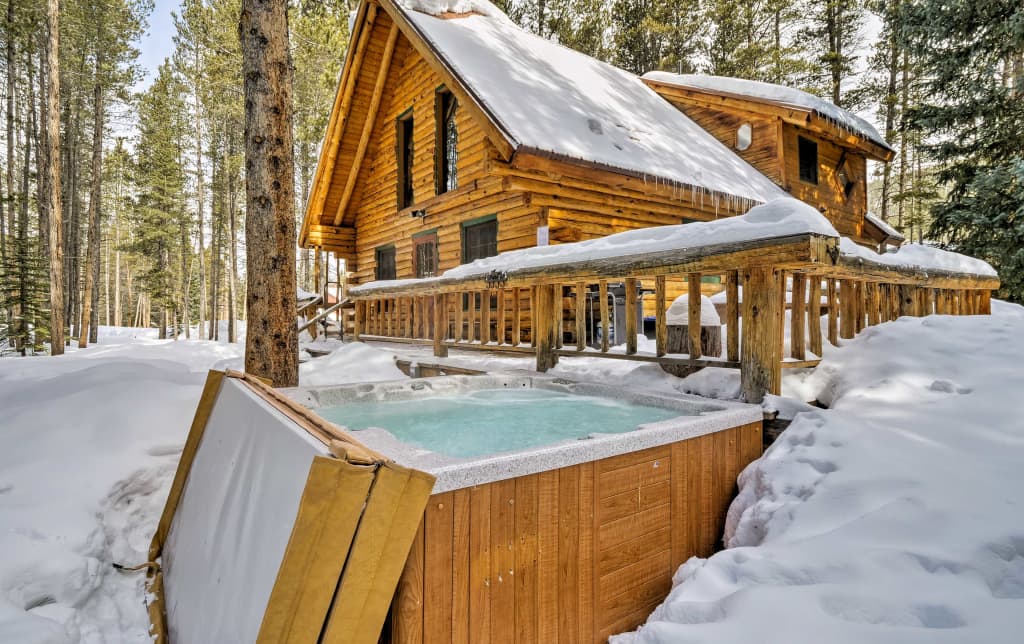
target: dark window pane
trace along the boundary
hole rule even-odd
[[[463,245],[462,262],[467,263],[476,260],[497,255],[497,219],[492,219],[484,222],[463,227]]]
[[[433,234],[416,237],[413,241],[414,247],[414,264],[416,277],[420,278],[425,277],[431,277],[437,275],[437,264],[438,260],[437,249],[437,237]]]
[[[376,263],[375,278],[379,280],[391,280],[396,279],[396,260],[395,249],[392,245],[388,247],[380,248],[376,249]]]
[[[803,181],[814,184],[818,184],[818,148],[817,143],[803,137],[798,137],[799,179]]]
[[[408,116],[399,119],[396,124],[398,180],[397,190],[398,194],[398,208],[402,209],[412,205],[414,199],[413,188],[413,163],[414,153],[413,120],[411,111]]]
[[[437,121],[436,126],[436,155],[435,159],[436,185],[438,195],[458,188],[457,164],[458,158],[458,132],[456,118],[458,104],[456,99],[452,93],[446,90],[442,90],[437,93],[435,112]]]

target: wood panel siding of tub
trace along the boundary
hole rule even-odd
[[[638,627],[670,591],[673,572],[691,556],[708,556],[717,549],[740,470],[761,454],[761,423],[755,423],[680,442],[597,461],[434,495],[430,501],[392,605],[391,619],[381,641],[403,644],[531,642],[548,643],[604,642],[611,635]]]

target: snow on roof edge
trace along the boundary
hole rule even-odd
[[[869,211],[865,215],[865,219],[869,221],[885,233],[889,238],[901,241],[905,241],[905,236],[885,221],[880,217]]]

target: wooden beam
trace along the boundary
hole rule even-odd
[[[741,390],[743,399],[750,403],[760,403],[766,393],[779,394],[781,387],[781,372],[782,348],[779,339],[783,315],[782,304],[782,287],[778,273],[769,267],[758,266],[745,269],[743,273],[743,336],[741,360]]]
[[[688,292],[688,338],[689,344],[688,355],[693,359],[698,359],[702,357],[701,338],[701,273],[690,273],[687,278]]]
[[[382,57],[381,62],[366,118],[350,171],[333,220],[333,226],[340,226],[355,187],[374,127],[394,51],[399,33],[399,29],[396,23],[392,25]]]
[[[662,275],[655,278],[655,298],[656,320],[656,354],[659,358],[667,353],[667,330],[666,289],[666,277]]]

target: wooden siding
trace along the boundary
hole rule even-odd
[[[717,548],[739,471],[761,453],[761,423],[753,423],[701,437],[597,461],[431,496],[392,605],[391,618],[381,640],[398,644],[517,642],[560,643],[605,641],[610,635],[636,628],[667,595],[674,571],[691,556],[709,556]]]
[[[866,159],[863,154],[847,150],[845,160],[851,171],[850,178],[856,185],[848,197],[844,195],[843,187],[839,181],[837,167],[845,149],[832,142],[805,132],[786,123],[783,127],[783,156],[785,165],[784,186],[793,196],[821,210],[841,234],[859,239],[863,238],[864,217],[867,211],[867,183]],[[799,135],[811,140],[818,145],[818,185],[802,182],[799,177],[799,160],[797,148]]]
[[[750,112],[735,111],[731,112],[674,101],[670,101],[679,109],[704,129],[778,185],[783,186],[783,173],[779,134],[782,120],[767,117]],[[750,123],[752,132],[751,145],[745,150],[740,150],[736,147],[737,131],[744,123]]]

